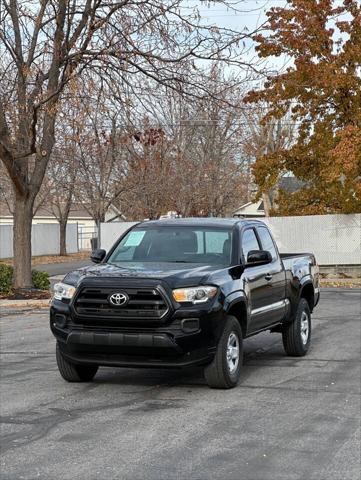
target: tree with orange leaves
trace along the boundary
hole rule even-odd
[[[361,212],[361,6],[357,0],[343,0],[342,4],[333,0],[290,0],[285,8],[273,8],[267,13],[269,33],[256,36],[258,54],[262,57],[288,57],[290,66],[285,70],[269,77],[261,90],[248,92],[247,102],[266,102],[270,109],[262,121],[266,122],[283,117],[287,112],[291,112],[291,119],[297,126],[298,134],[292,146],[257,157],[253,171],[260,195],[274,187],[282,175],[289,171],[306,183],[302,189],[292,194],[279,191],[278,208],[274,213],[280,215],[296,215]]]

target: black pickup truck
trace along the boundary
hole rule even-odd
[[[151,221],[136,224],[119,239],[108,253],[100,249],[93,252],[91,259],[96,265],[71,272],[56,287],[50,310],[50,327],[57,341],[56,356],[59,370],[64,379],[71,382],[92,380],[100,366],[176,368],[198,365],[204,366],[205,378],[210,387],[229,388],[236,386],[241,374],[243,351],[243,339],[266,330],[281,333],[286,354],[294,356],[304,356],[309,349],[311,338],[311,314],[319,299],[319,269],[313,254],[279,254],[278,249],[266,225],[260,221],[231,219],[192,218]]]

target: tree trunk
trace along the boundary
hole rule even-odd
[[[59,221],[60,242],[60,249],[59,254],[63,256],[67,255],[66,246],[66,233],[67,223],[67,219],[65,220]]]
[[[269,217],[272,206],[270,196],[268,192],[264,192],[262,195],[262,197],[264,208],[265,216],[268,217]]]
[[[13,246],[14,270],[13,285],[15,289],[26,288],[32,288],[31,267],[31,242],[32,214],[33,202],[32,198],[27,195],[23,196],[16,192],[15,197],[14,219],[13,232]]]
[[[105,221],[105,212],[99,212],[97,216],[95,217],[93,217],[95,221],[97,230],[97,248],[101,248],[101,223],[104,223]]]

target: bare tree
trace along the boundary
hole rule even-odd
[[[119,207],[128,218],[135,219],[157,219],[163,214],[175,208],[174,197],[174,192],[177,187],[174,182],[176,174],[175,165],[175,145],[174,140],[166,135],[162,127],[153,128],[149,124],[149,118],[145,118],[139,129],[129,132],[126,143],[129,154],[125,182],[126,194],[119,197]]]
[[[178,74],[178,67],[188,62],[191,73],[190,59],[225,59],[231,63],[253,71],[253,65],[242,63],[238,47],[244,38],[248,38],[252,32],[241,33],[206,25],[200,19],[196,8],[183,9],[180,0],[170,2],[133,0],[112,1],[98,0],[59,0],[55,2],[51,0],[2,0],[0,8],[0,39],[2,43],[0,78],[0,157],[5,165],[13,185],[15,199],[14,222],[14,287],[19,288],[31,286],[31,215],[35,199],[40,189],[55,141],[55,126],[62,93],[76,91],[76,80],[86,68],[108,80],[117,77],[122,81],[128,81],[128,74],[134,78],[133,83],[141,85],[140,78],[148,78],[178,90],[185,91],[203,87],[195,85],[191,74],[186,77]]]
[[[14,192],[13,185],[6,169],[3,163],[0,163],[0,202],[12,216],[14,213]],[[32,219],[36,216],[40,208],[41,208],[47,203],[48,199],[49,191],[49,187],[48,183],[45,184],[43,183],[34,202],[32,210]]]
[[[57,121],[57,139],[50,160],[43,183],[48,189],[47,207],[57,220],[59,224],[59,251],[60,255],[66,255],[66,237],[68,218],[75,199],[75,191],[80,185],[79,178],[80,156],[79,144],[80,138],[80,131],[83,127],[83,123],[78,106],[78,102],[72,98],[66,100],[66,107],[59,113]]]
[[[54,148],[44,182],[49,188],[49,192],[47,204],[47,209],[52,213],[59,223],[59,255],[67,255],[66,244],[66,234],[68,219],[74,200],[74,191],[78,174],[74,157],[70,157],[68,151],[58,151]]]
[[[126,189],[124,182],[127,168],[127,150],[124,146],[124,128],[121,123],[121,116],[118,112],[117,108],[113,106],[110,108],[103,103],[101,91],[96,99],[83,99],[79,106],[79,113],[82,119],[83,125],[79,130],[79,140],[78,144],[79,156],[79,166],[78,170],[76,198],[90,214],[99,227],[100,222],[104,222],[106,214],[111,206]]]
[[[218,216],[230,213],[245,196],[245,179],[246,167],[242,153],[242,126],[239,121],[241,112],[238,107],[242,98],[242,91],[236,79],[226,78],[223,71],[215,66],[197,82],[202,83],[209,93],[201,98],[186,99],[175,92],[168,91],[166,95],[160,95],[159,90],[154,98],[149,96],[145,105],[149,115],[132,137],[132,141],[128,143],[130,158],[126,182],[132,188],[124,200],[121,195],[122,209],[131,218],[157,218],[171,209],[183,216]]]
[[[246,164],[242,151],[243,126],[240,121],[241,111],[239,107],[243,94],[243,90],[237,78],[227,77],[223,69],[215,64],[203,77],[202,82],[209,93],[203,97],[189,102],[185,109],[183,101],[176,96],[165,114],[174,136],[177,147],[176,178],[175,184],[180,188],[180,193],[176,188],[174,197],[177,211],[183,215],[218,216],[228,214],[236,207],[245,195],[245,182]]]

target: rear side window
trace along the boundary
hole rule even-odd
[[[242,249],[245,260],[247,260],[248,253],[252,250],[258,250],[260,249],[257,238],[253,229],[248,229],[243,233],[242,238]]]
[[[263,227],[257,227],[257,232],[259,236],[262,245],[262,249],[270,252],[272,256],[272,259],[275,260],[277,259],[277,254],[274,243],[270,234],[267,228]]]

